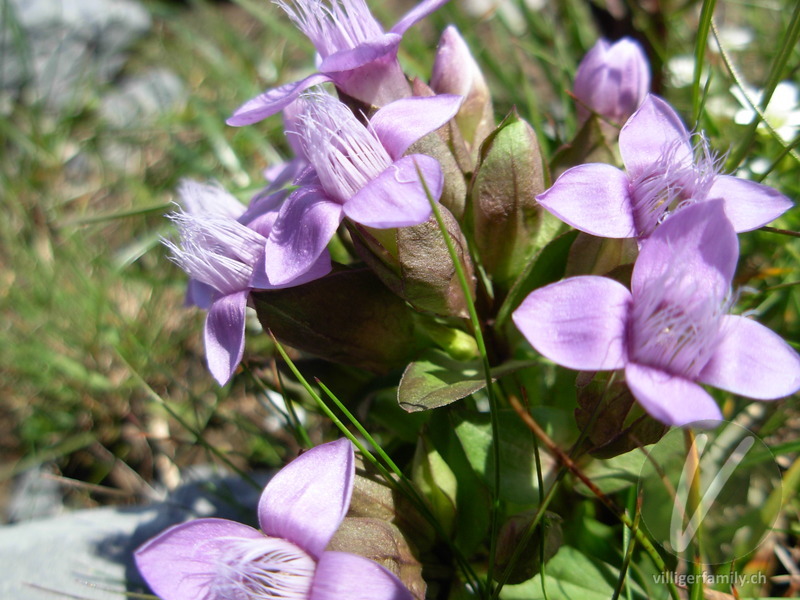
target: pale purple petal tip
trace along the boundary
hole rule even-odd
[[[297,189],[284,203],[267,241],[265,252],[265,269],[267,277],[273,287],[286,285],[295,281],[317,264],[342,219],[342,206],[331,200],[318,186]]]
[[[211,306],[214,297],[217,293],[215,289],[211,286],[195,279],[190,279],[187,286],[185,302],[186,306],[196,306],[202,309],[207,310]]]
[[[328,551],[322,555],[318,564],[309,600],[341,600],[345,598],[349,600],[412,600],[412,596],[395,575],[379,564],[366,558],[350,553]]]
[[[317,558],[321,557],[325,548],[346,514],[349,506],[355,473],[353,446],[348,439],[342,439],[315,447],[301,455],[280,471],[270,480],[261,497],[258,508],[260,526],[266,535],[286,539]]]
[[[443,175],[438,161],[427,155],[414,154],[402,158],[394,163],[354,195],[344,206],[344,214],[353,221],[371,227],[381,229],[410,226],[422,223],[430,217],[432,210],[427,194],[420,180],[421,175],[433,199],[438,200],[441,195],[443,187]]]
[[[336,80],[336,73],[353,70],[392,54],[396,55],[402,37],[391,32],[378,39],[361,43],[353,49],[342,50],[326,57],[319,63],[319,70],[323,73],[328,74]]]
[[[182,179],[178,187],[178,192],[180,199],[180,203],[186,212],[194,216],[214,215],[237,219],[245,212],[245,207],[239,200],[229,193],[219,183],[202,183],[188,179]]]
[[[673,162],[674,166],[683,165],[688,167],[693,164],[693,152],[688,131],[678,115],[669,104],[657,96],[649,94],[642,104],[621,129],[619,137],[619,147],[622,158],[629,175],[633,179],[650,166],[662,159],[665,153],[670,152],[674,157]]]
[[[557,364],[576,370],[612,370],[622,368],[627,360],[625,332],[631,298],[628,290],[621,284],[610,279],[593,276],[584,276],[568,279],[537,289],[528,296],[512,315],[515,325],[537,351]]]
[[[400,158],[406,151],[410,145],[429,133],[443,126],[456,115],[463,101],[463,96],[442,94],[438,96],[405,98],[395,101],[377,111],[370,121],[370,126],[394,161]]]
[[[726,215],[737,232],[749,231],[760,227],[774,220],[793,206],[791,200],[774,189],[765,185],[727,175],[719,175],[715,180],[707,195],[707,199],[721,198],[724,202]]]
[[[684,426],[699,421],[718,421],[722,419],[722,413],[713,398],[698,384],[678,376],[672,375],[662,370],[644,366],[629,362],[625,369],[626,382],[633,396],[651,416],[665,424],[673,426]]]
[[[244,349],[246,307],[249,290],[240,291],[217,298],[212,304],[207,315],[204,334],[207,363],[211,373],[221,386],[226,384],[232,376],[241,360]]]
[[[623,38],[612,44],[601,38],[583,58],[576,72],[574,86],[574,93],[579,102],[578,111],[581,122],[589,117],[589,109],[616,123],[621,124],[634,113],[647,95],[650,87],[650,73],[648,61],[642,47],[632,38]]]
[[[390,31],[397,34],[402,35],[412,26],[438,9],[448,2],[448,0],[424,0],[419,3],[405,15],[394,25]]]
[[[252,288],[256,289],[267,290],[281,289],[298,286],[315,280],[323,277],[332,271],[332,264],[329,252],[325,250],[312,265],[309,269],[294,279],[285,283],[276,285],[271,282],[266,272],[266,266],[263,258],[256,266],[251,283]]]
[[[283,85],[269,90],[249,100],[239,107],[226,122],[229,125],[238,127],[252,124],[260,121],[279,112],[297,98],[303,90],[315,85],[330,81],[330,77],[321,73],[317,73],[298,81]]]
[[[800,390],[800,356],[779,336],[771,330],[756,322],[741,316],[726,315],[722,326],[723,336],[714,354],[697,378],[702,382],[745,397],[761,400],[772,400],[790,395]]]
[[[565,171],[547,191],[537,197],[537,201],[547,210],[566,223],[584,232],[601,237],[614,238],[625,238],[636,237],[636,233],[629,179],[624,172],[610,165],[597,163],[577,166]]]
[[[196,600],[207,596],[208,590],[219,568],[219,559],[232,539],[258,539],[263,537],[260,532],[243,524],[221,519],[200,519],[171,527],[136,550],[134,557],[139,571],[154,593],[164,600]]]

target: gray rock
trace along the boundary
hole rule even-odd
[[[0,89],[11,95],[17,94],[26,85],[35,100],[45,100],[50,107],[61,108],[80,103],[85,95],[91,93],[92,86],[111,80],[120,70],[126,59],[125,51],[150,29],[151,22],[149,14],[137,0],[0,0],[0,57]]]
[[[236,477],[211,477],[207,471],[195,475],[195,481],[179,488],[165,501],[141,507],[91,509],[0,527],[0,598],[11,600],[51,600],[58,597],[69,597],[90,600],[125,600],[125,593],[146,591],[146,587],[139,576],[132,559],[134,550],[144,542],[174,524],[194,518],[211,516],[231,519],[255,525],[257,502],[261,491]]]
[[[11,523],[58,515],[64,511],[63,496],[60,484],[51,477],[47,477],[48,467],[45,465],[25,471],[15,478],[12,494],[7,509],[6,520]]]
[[[122,81],[118,87],[103,96],[100,106],[100,113],[111,124],[118,127],[125,127],[149,122],[159,115],[178,108],[186,101],[187,91],[183,81],[174,73],[164,68],[154,68]]]

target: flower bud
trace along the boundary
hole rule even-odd
[[[455,120],[474,162],[481,143],[494,128],[493,110],[490,91],[481,71],[465,42],[453,25],[446,27],[441,37],[433,66],[430,87],[438,94],[452,94],[464,96],[464,100]]]
[[[434,216],[419,225],[389,230],[375,230],[356,225],[350,228],[355,247],[363,259],[377,274],[386,286],[418,310],[441,316],[468,317],[467,304],[445,241]],[[473,295],[475,289],[474,272],[464,237],[454,216],[441,205],[439,210],[468,281]]]
[[[448,123],[413,143],[406,152],[423,154],[431,156],[437,160],[441,166],[444,178],[444,185],[439,202],[445,207],[460,221],[464,214],[467,186],[464,174],[472,171],[475,162],[472,158],[455,119],[451,119]],[[429,86],[417,78],[412,81],[412,88],[415,96],[431,97],[437,95]]]
[[[620,126],[634,113],[648,94],[650,86],[650,67],[644,51],[638,42],[630,38],[623,38],[613,44],[601,38],[584,57],[578,66],[574,84],[574,94],[578,102],[578,118],[582,124],[594,113],[611,122]]]
[[[328,550],[339,552],[346,552],[365,557],[378,563],[395,575],[411,593],[415,600],[425,600],[426,583],[422,576],[422,566],[415,556],[405,537],[398,527],[389,521],[378,518],[348,517],[344,519],[328,545]]]
[[[553,231],[544,225],[545,214],[535,197],[546,189],[545,170],[536,134],[528,123],[512,112],[485,141],[481,149],[480,161],[474,176],[470,192],[472,235],[483,266],[492,279],[496,296],[503,296],[535,252],[545,244]]]

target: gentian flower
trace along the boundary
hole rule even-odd
[[[432,157],[419,154],[402,156],[412,143],[448,122],[457,112],[461,102],[461,96],[445,95],[400,99],[377,111],[367,126],[363,125],[345,105],[326,93],[306,93],[301,97],[304,107],[295,133],[300,138],[304,153],[313,169],[297,182],[300,186],[282,205],[267,242],[266,269],[272,283],[283,284],[303,275],[315,262],[324,250],[344,217],[368,227],[386,229],[416,225],[428,219],[432,212],[420,175],[434,200],[442,193],[443,175],[439,163]]]
[[[453,94],[463,96],[464,100],[456,116],[455,121],[474,160],[476,159],[480,145],[494,128],[493,110],[490,90],[480,68],[471,53],[465,41],[454,26],[450,25],[442,33],[432,68],[430,84],[431,89],[438,94]]]
[[[208,310],[204,330],[204,338],[208,367],[215,379],[223,386],[230,378],[243,356],[246,308],[250,289],[274,289],[299,285],[327,274],[331,268],[329,254],[321,253],[304,273],[280,284],[271,283],[265,271],[264,256],[267,239],[277,214],[276,202],[286,197],[282,192],[259,199],[247,210],[219,186],[185,182],[180,189],[182,204],[188,209],[169,216],[180,230],[180,245],[164,239],[164,243],[172,253],[172,258],[191,278],[187,300]],[[239,221],[249,220],[249,226]]]
[[[297,27],[311,40],[319,55],[318,66],[319,72],[301,80],[268,90],[239,107],[227,121],[228,125],[241,126],[257,122],[280,111],[308,87],[331,81],[344,93],[369,105],[383,106],[395,99],[411,96],[411,89],[397,59],[397,50],[403,35],[411,26],[445,4],[449,0],[424,0],[407,14],[386,33],[370,13],[364,0],[301,0],[285,1],[277,0],[276,4],[285,10]]]
[[[577,109],[579,121],[584,123],[593,112],[613,123],[622,124],[631,116],[642,103],[650,90],[650,72],[648,60],[641,46],[634,39],[625,37],[612,44],[604,39],[598,40],[581,61],[576,72],[573,92],[578,101]]]
[[[276,474],[265,488],[258,506],[258,517],[261,531],[233,521],[212,518],[200,519],[174,526],[143,545],[135,552],[135,560],[141,574],[155,593],[164,600],[411,600],[411,595],[393,574],[375,562],[354,554],[324,550],[348,511],[355,476],[354,455],[351,443],[346,438],[310,449]]]
[[[677,114],[665,101],[650,94],[642,105],[623,127],[619,136],[619,146],[626,172],[607,164],[593,163],[573,167],[562,174],[551,188],[536,198],[545,209],[575,228],[595,236],[613,238],[647,238],[665,218],[689,204],[714,199],[723,199],[726,215],[738,233],[755,229],[775,219],[793,205],[789,199],[772,188],[750,181],[719,173],[719,161],[712,155],[704,138],[699,138],[700,159],[695,160],[691,137]]]
[[[769,400],[789,395],[800,389],[800,356],[771,330],[745,317],[726,314],[731,302],[731,284],[738,257],[738,239],[725,215],[721,199],[694,204],[671,217],[645,241],[633,269],[630,291],[616,280],[594,276],[573,277],[533,291],[512,315],[516,326],[537,351],[558,364],[577,370],[595,371],[624,369],[625,379],[633,395],[650,415],[668,425],[685,425],[695,421],[722,418],[717,404],[699,384],[706,384],[754,399]]]

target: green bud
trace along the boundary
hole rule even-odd
[[[442,457],[424,436],[419,437],[412,468],[412,479],[417,488],[429,502],[433,513],[444,530],[448,534],[452,533],[456,514],[457,480],[453,472]]]
[[[460,361],[466,361],[475,358],[478,354],[478,349],[476,340],[472,335],[462,330],[447,326],[432,320],[424,325],[424,333],[428,335],[432,343],[433,343],[443,350],[451,357]]]
[[[488,136],[481,148],[479,164],[474,176],[469,196],[470,202],[472,233],[482,265],[491,278],[494,286],[495,296],[503,297],[536,251],[549,241],[555,232],[552,227],[545,227],[544,211],[535,198],[546,189],[545,171],[536,134],[529,124],[512,111],[493,133]]]
[[[460,221],[464,214],[467,190],[464,173],[471,172],[474,162],[470,156],[469,151],[455,120],[451,120],[448,124],[420,139],[409,147],[407,154],[418,153],[431,156],[439,161],[444,177],[444,183],[440,203],[450,211]],[[415,79],[412,83],[413,92],[415,96],[434,96],[435,92],[419,79]]]
[[[408,302],[417,310],[441,316],[468,317],[467,304],[457,276],[456,270],[435,217],[431,216],[427,221],[418,225],[390,230],[371,230],[355,224],[348,224],[355,247],[364,261],[371,267],[389,289]],[[471,288],[470,293],[474,295],[475,284],[473,270],[465,239],[454,216],[446,208],[439,206],[442,218]]]
[[[576,134],[574,139],[558,149],[551,161],[551,169],[555,178],[567,169],[581,164],[593,162],[615,164],[619,162],[612,143],[607,138],[596,115],[592,115],[582,126]]]
[[[425,600],[426,584],[422,576],[422,566],[414,554],[405,538],[398,528],[390,522],[382,519],[362,517],[346,517],[327,546],[327,550],[352,553],[371,559],[395,574],[417,600]]]

